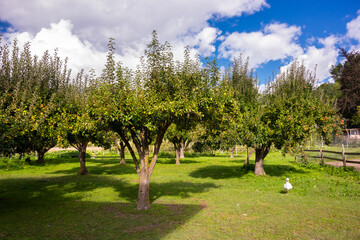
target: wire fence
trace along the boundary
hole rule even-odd
[[[330,148],[337,148],[341,149],[341,148],[343,144],[345,148],[355,148],[353,149],[359,148],[360,150],[360,135],[358,131],[359,131],[358,129],[355,135],[353,131],[351,131],[352,135],[351,133],[350,135],[350,131],[346,132],[345,131],[343,135],[334,135],[333,138],[332,142],[328,145],[326,145],[324,141],[320,138],[319,140],[309,141],[308,144],[307,149],[313,149],[315,146],[317,150],[319,148],[317,147],[325,148],[329,147]]]
[[[360,129],[345,129],[343,133],[343,135],[337,136],[335,136],[334,141],[329,145],[332,146],[339,146],[344,145],[345,148],[359,148],[360,146]]]

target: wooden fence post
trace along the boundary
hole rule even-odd
[[[319,155],[321,159],[321,165],[324,165],[324,159],[321,147],[319,147]]]
[[[342,144],[342,155],[343,163],[343,167],[346,167],[346,158],[345,153],[344,144]]]

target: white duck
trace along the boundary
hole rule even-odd
[[[289,181],[289,178],[286,178],[286,183],[284,185],[284,189],[286,192],[287,194],[288,192],[288,191],[292,189],[293,187]]]

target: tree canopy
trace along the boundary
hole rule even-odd
[[[295,60],[287,70],[277,76],[275,80],[269,84],[267,91],[261,96],[256,104],[249,111],[245,112],[242,137],[245,145],[255,148],[256,153],[255,170],[255,175],[265,175],[263,164],[263,160],[269,152],[272,145],[276,148],[281,150],[285,153],[293,151],[299,151],[313,132],[319,132],[324,138],[327,143],[331,141],[332,133],[338,129],[340,120],[336,113],[336,108],[331,102],[326,100],[323,95],[314,90],[315,79],[314,75],[310,72],[300,63]]]
[[[99,87],[93,94],[94,115],[99,117],[105,121],[113,131],[117,132],[131,153],[139,178],[138,209],[146,209],[150,208],[149,193],[150,177],[156,164],[161,145],[168,127],[176,120],[185,116],[190,118],[200,116],[201,97],[211,83],[211,77],[207,78],[203,76],[201,72],[195,69],[200,64],[198,59],[191,60],[189,56],[189,50],[185,49],[184,63],[174,62],[170,44],[166,42],[162,44],[158,41],[156,32],[154,32],[152,41],[147,48],[137,71],[133,72],[124,67],[119,63],[116,67],[113,58],[113,42],[110,40],[108,59],[103,75],[99,83]],[[149,145],[154,143],[154,149],[151,157]],[[130,145],[130,139],[135,147]]]
[[[360,106],[360,52],[354,51],[348,52],[344,49],[340,49],[340,56],[345,59],[345,63],[340,63],[335,66],[331,69],[331,73],[336,82],[338,82],[340,86],[341,95],[338,100],[337,104],[339,111],[346,120],[348,127],[360,127],[360,125],[357,124],[356,117],[358,113],[358,106]],[[355,117],[354,121],[352,119]]]
[[[56,145],[62,134],[58,125],[62,121],[61,110],[63,103],[62,99],[64,95],[65,90],[70,78],[70,71],[67,67],[67,58],[64,62],[58,57],[56,49],[52,57],[47,50],[40,59],[38,56],[32,56],[29,43],[25,44],[23,50],[19,50],[16,39],[12,45],[12,50],[9,49],[8,45],[0,45],[0,56],[1,60],[0,69],[0,93],[1,97],[0,114],[1,124],[0,129],[1,137],[1,150],[3,154],[26,153],[32,151],[38,152],[39,162],[43,164],[43,156],[50,148]]]

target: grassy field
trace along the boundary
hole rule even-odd
[[[78,159],[71,157],[72,153],[53,153],[46,156],[47,165],[43,166],[29,166],[18,160],[0,159],[0,239],[238,239],[360,239],[360,175],[356,172],[311,164],[304,166],[294,162],[292,157],[283,158],[280,153],[271,153],[265,160],[266,177],[255,177],[252,172],[254,165],[250,164],[250,172],[243,167],[245,155],[239,155],[232,159],[225,155],[213,157],[200,156],[186,157],[178,167],[170,156],[160,158],[152,176],[150,185],[152,208],[147,211],[135,211],[137,195],[138,179],[130,159],[127,165],[119,165],[119,157],[92,153],[95,158],[87,158],[87,165],[91,176],[76,176],[79,166]],[[287,176],[295,188],[287,194],[282,190]]]

